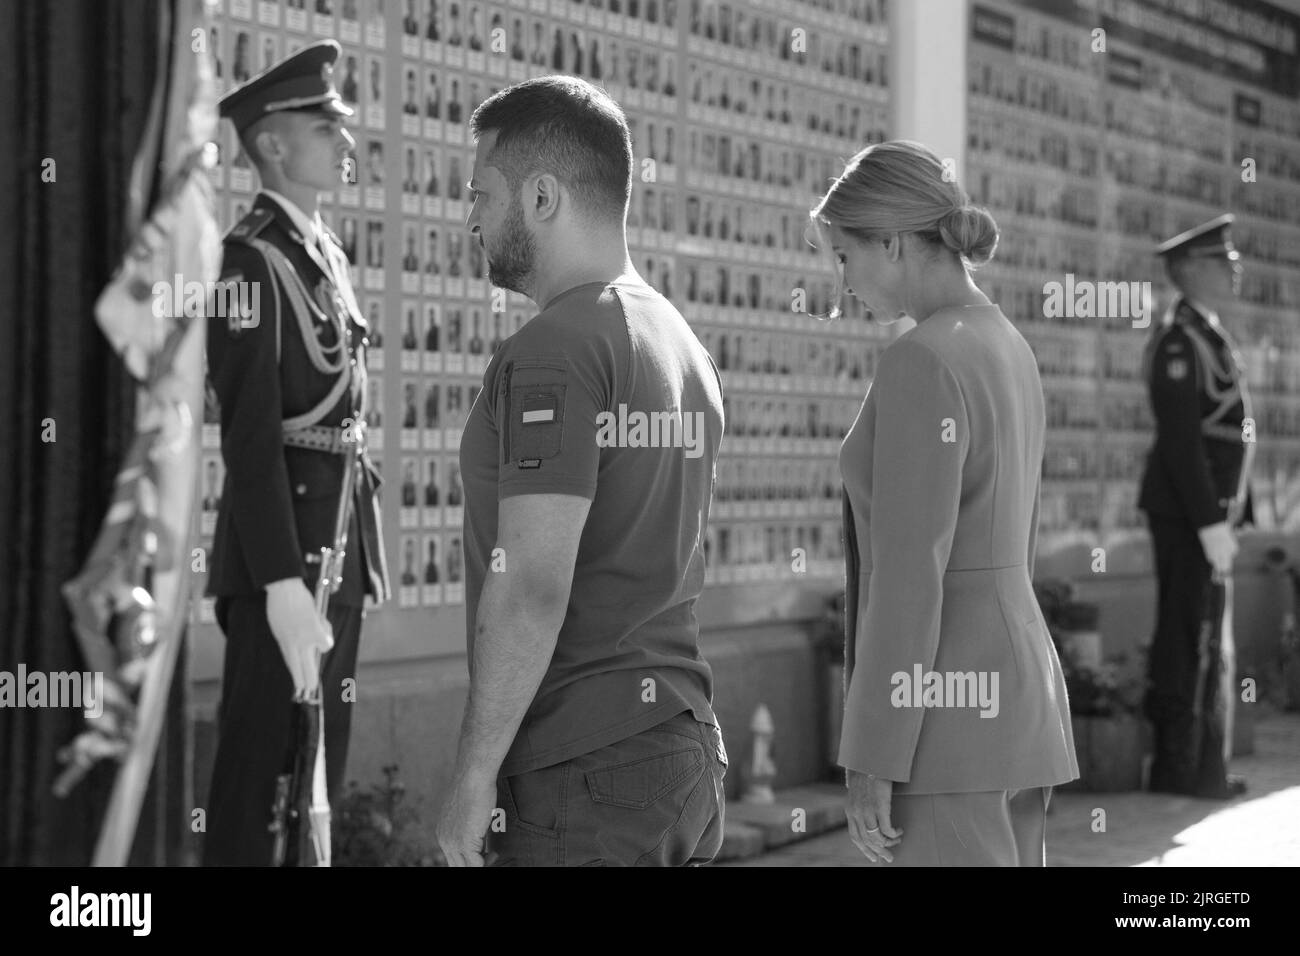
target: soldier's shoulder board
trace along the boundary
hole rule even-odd
[[[1176,323],[1171,323],[1161,327],[1155,331],[1149,345],[1149,349],[1158,354],[1175,354],[1185,351],[1189,345],[1186,330]]]
[[[1160,351],[1166,355],[1178,355],[1187,352],[1190,344],[1186,333],[1180,329],[1173,329],[1166,333],[1159,342]]]
[[[1143,351],[1143,378],[1149,382],[1165,380],[1179,380],[1190,352],[1189,344],[1185,331],[1177,325],[1171,323],[1160,328],[1153,334]]]
[[[258,236],[273,219],[273,213],[268,210],[259,208],[251,211],[240,220],[226,235],[226,241],[234,241],[247,243]]]
[[[1165,377],[1172,382],[1188,380],[1197,356],[1190,340],[1188,331],[1179,325],[1172,325],[1167,328],[1159,341],[1155,360],[1159,365]]]

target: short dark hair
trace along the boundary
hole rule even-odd
[[[257,139],[261,132],[270,128],[272,124],[266,121],[288,113],[317,114],[333,118],[332,114],[322,111],[316,106],[276,111],[262,115],[241,130],[237,131],[237,138],[245,155],[260,173],[267,163],[257,144]]]
[[[490,155],[490,164],[501,170],[512,190],[517,190],[528,175],[540,171],[553,175],[570,190],[581,209],[605,218],[624,218],[630,196],[633,159],[630,134],[623,110],[605,91],[575,76],[553,75],[534,78],[503,89],[483,102],[471,117],[471,130],[476,139],[493,130],[499,134]]]
[[[237,131],[237,139],[244,154],[260,173],[263,167],[264,161],[256,143],[257,137],[265,127],[263,116],[242,130]]]

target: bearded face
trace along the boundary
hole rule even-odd
[[[493,235],[483,235],[483,242],[488,264],[488,279],[495,286],[523,294],[531,287],[534,275],[536,252],[535,242],[525,223],[522,203],[519,197],[515,195],[499,228],[493,231]]]

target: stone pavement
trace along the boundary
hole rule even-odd
[[[1300,713],[1263,716],[1256,725],[1255,753],[1232,760],[1232,771],[1249,779],[1248,793],[1228,803],[1146,792],[1112,793],[1055,792],[1048,815],[1047,857],[1049,866],[1300,866]],[[779,792],[777,807],[756,808],[734,803],[728,804],[728,837],[721,866],[849,866],[868,865],[849,839],[843,823],[842,786],[822,785]],[[1101,820],[1104,811],[1104,832],[1094,832],[1094,820]],[[799,820],[804,832],[796,833],[791,819]]]

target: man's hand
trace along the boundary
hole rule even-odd
[[[1235,535],[1225,521],[1209,525],[1198,529],[1198,535],[1207,560],[1220,575],[1226,578],[1231,574],[1233,561],[1238,549]]]
[[[848,798],[846,812],[851,840],[871,862],[893,862],[893,857],[888,848],[900,844],[903,831],[892,826],[890,817],[892,798],[892,781],[880,779],[872,775],[849,769],[847,773]]]
[[[443,814],[436,828],[436,839],[450,867],[482,867],[486,865],[483,853],[484,838],[490,824],[496,800],[496,781],[485,776],[458,774],[451,787]]]
[[[475,622],[471,685],[462,722],[456,770],[436,836],[450,866],[486,866],[482,849],[496,802],[497,777],[525,715],[548,669],[565,616],[579,543],[591,503],[586,497],[558,494],[527,494],[505,497],[499,502],[496,546],[509,555],[509,566],[486,576]]]
[[[293,577],[266,585],[268,623],[276,640],[294,683],[295,693],[312,695],[318,690],[320,675],[320,657],[330,649],[333,643],[331,630],[327,622],[318,615],[313,597],[301,579]]]

